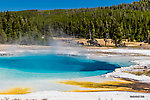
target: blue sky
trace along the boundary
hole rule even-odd
[[[60,9],[77,8],[81,8],[90,7],[88,8],[94,7],[103,6],[107,5],[105,6],[116,5],[122,3],[130,3],[134,1],[139,1],[137,0],[0,0],[0,10],[4,11],[9,10],[13,11],[34,9],[48,10],[53,9]]]

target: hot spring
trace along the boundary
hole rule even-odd
[[[48,90],[52,89],[52,91],[55,87],[55,90],[60,90],[61,86],[59,84],[59,89],[58,88],[58,84],[52,82],[51,86],[49,81],[60,79],[69,79],[86,77],[102,75],[113,71],[117,68],[126,66],[130,66],[132,63],[128,59],[122,60],[114,60],[114,58],[101,58],[97,60],[89,59],[87,57],[83,56],[72,56],[68,55],[48,54],[33,54],[31,55],[20,56],[6,57],[0,57],[0,85],[1,83],[0,88],[2,89],[20,86],[27,87],[32,87],[37,88],[34,90]]]

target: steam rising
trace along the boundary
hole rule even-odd
[[[52,41],[50,41],[50,47],[51,45],[50,51],[51,53],[58,54],[63,54],[78,55],[83,55],[83,54],[85,51],[85,49],[84,49],[77,45],[77,44],[74,40],[73,38],[60,38],[58,39],[58,38]]]
[[[47,54],[51,53],[55,54],[59,54],[76,55],[81,55],[83,56],[87,51],[83,48],[77,44],[77,41],[75,41],[75,38],[64,35],[63,36],[55,37],[51,38],[50,36],[48,43],[47,42],[47,46],[43,45],[39,45],[37,41],[34,42],[38,44],[38,45],[32,45],[32,42],[30,45],[19,45],[23,43],[24,44],[23,41],[19,41],[14,43],[15,44],[7,45],[3,45],[4,50],[2,50],[3,52],[0,52],[0,53],[4,53],[5,52],[9,57],[9,54],[18,55],[35,54]],[[26,38],[22,39],[28,41],[28,39]],[[26,41],[25,43],[27,43]]]

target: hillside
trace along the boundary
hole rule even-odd
[[[150,26],[150,0],[141,0],[138,2],[134,2],[130,4],[124,4],[116,5],[108,7],[86,8],[74,9],[66,9],[44,10],[31,10],[12,12],[6,11],[8,12],[1,12],[0,15],[0,37],[1,35],[0,43],[17,43],[15,42],[22,44],[44,44],[46,45],[49,38],[49,37],[62,35],[63,34],[67,34],[71,36],[74,36],[78,38],[95,39],[93,38],[104,39],[112,39],[116,46],[123,40],[121,39],[127,39],[130,41],[144,42],[148,42],[149,44]]]

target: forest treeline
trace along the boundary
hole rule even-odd
[[[146,42],[150,43],[150,0],[141,0],[137,2],[137,1],[130,4],[125,4],[125,3],[108,7],[109,6],[92,8],[69,9],[65,9],[45,10],[31,10],[12,12],[14,11],[1,12],[0,15],[0,43],[17,43],[15,42],[22,44],[44,44],[46,45],[50,37],[65,34],[79,38],[96,39],[94,38],[112,39],[113,41],[116,45],[117,47],[117,44],[121,43],[122,39],[127,39],[130,41]]]

